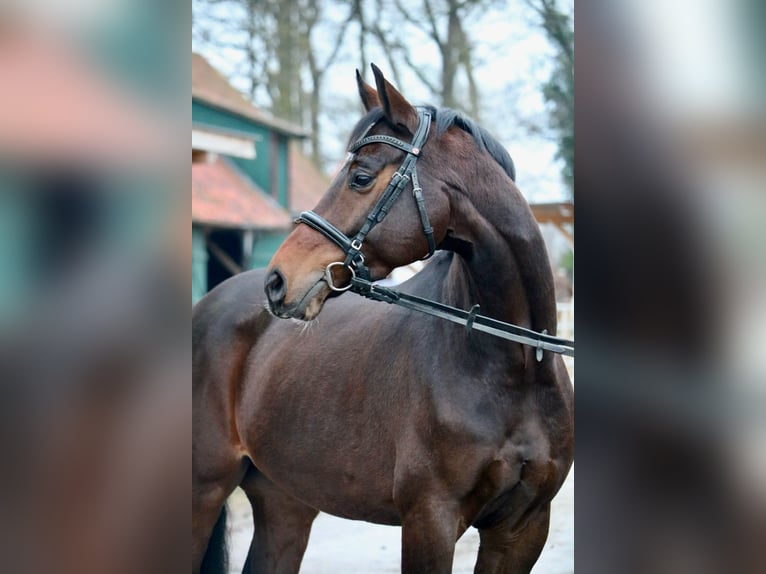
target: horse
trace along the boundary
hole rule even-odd
[[[509,154],[485,129],[453,110],[412,106],[373,64],[376,87],[366,84],[357,70],[357,85],[365,113],[351,133],[348,157],[313,212],[304,213],[265,269],[238,274],[206,295],[193,309],[192,572],[225,572],[225,500],[237,485],[244,490],[253,508],[254,533],[243,571],[263,573],[293,573],[299,570],[314,518],[321,511],[348,519],[402,526],[402,573],[450,573],[456,541],[471,525],[479,530],[480,542],[475,573],[523,574],[531,571],[547,539],[551,501],[565,480],[573,460],[573,388],[561,356],[481,333],[433,317],[343,292],[352,278],[363,273],[374,281],[437,250],[420,272],[400,286],[402,291],[465,309],[477,303],[485,315],[539,331],[556,332],[555,283],[541,234],[528,205],[514,183],[515,169]],[[390,192],[411,187],[414,200]]]

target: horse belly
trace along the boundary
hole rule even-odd
[[[363,398],[350,396],[354,393],[338,381],[316,375],[316,371],[302,371],[300,363],[294,368],[276,369],[272,361],[279,361],[273,354],[264,354],[264,362],[254,361],[238,410],[238,424],[245,448],[255,467],[272,481],[297,499],[321,511],[341,517],[384,524],[399,524],[399,516],[393,502],[393,472],[395,461],[394,440],[387,425],[377,422],[387,419]]]
[[[386,524],[399,524],[399,515],[393,503],[393,491],[392,470],[377,456],[369,452],[375,448],[370,444],[366,454],[360,449],[347,449],[348,445],[331,433],[325,434],[316,433],[296,438],[287,438],[277,433],[265,432],[252,441],[251,457],[258,470],[294,497],[312,507],[327,513],[346,518]]]

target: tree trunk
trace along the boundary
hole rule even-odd
[[[480,98],[478,86],[474,76],[472,47],[464,29],[461,29],[460,62],[465,72],[468,84],[469,95],[468,110],[469,115],[475,120],[480,122]]]
[[[247,44],[246,49],[248,65],[249,83],[249,93],[250,101],[254,102],[258,85],[259,72],[256,70],[257,64],[255,43],[257,38],[256,9],[254,2],[247,2],[246,8],[247,16]]]
[[[273,109],[276,116],[299,124],[300,119],[296,104],[297,96],[296,85],[300,78],[299,69],[299,64],[296,57],[296,41],[297,19],[299,12],[296,0],[280,0],[277,4],[276,16],[277,32],[277,43],[276,52],[279,69],[275,79],[278,97],[273,103]]]
[[[461,29],[457,3],[457,0],[450,0],[449,4],[447,38],[446,41],[441,43],[442,67],[442,104],[447,107],[454,108],[459,107],[455,94],[455,78],[457,71],[461,40]]]
[[[365,74],[367,69],[368,62],[366,54],[366,40],[368,33],[363,7],[363,0],[354,0],[354,11],[360,27],[358,38],[358,47],[360,59],[360,73]]]
[[[323,77],[323,71],[319,70],[316,59],[316,56],[313,50],[309,50],[307,55],[308,59],[309,69],[312,81],[312,89],[309,98],[310,124],[311,131],[310,135],[311,159],[315,166],[321,167],[320,141],[320,126],[319,122],[320,106],[320,96]]]

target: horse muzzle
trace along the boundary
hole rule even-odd
[[[285,276],[278,268],[274,268],[267,275],[264,286],[269,308],[272,314],[280,318],[292,318],[307,321],[314,319],[320,312],[327,297],[331,292],[325,280],[324,274],[319,274],[306,290],[295,297],[290,297],[288,282]]]

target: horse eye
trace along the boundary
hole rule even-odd
[[[357,173],[352,177],[351,186],[353,187],[362,189],[367,187],[374,181],[374,177],[367,174],[361,173]]]

